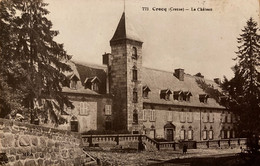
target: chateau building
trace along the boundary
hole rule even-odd
[[[143,42],[135,32],[133,27],[129,26],[125,13],[123,13],[116,30],[110,42],[111,52],[103,55],[103,65],[98,66],[96,65],[71,63],[73,72],[68,74],[70,81],[68,87],[64,87],[63,91],[73,103],[75,108],[65,108],[62,116],[66,118],[69,124],[59,126],[72,131],[85,132],[91,130],[127,130],[134,134],[145,134],[150,137],[164,139],[168,141],[187,140],[207,140],[236,137],[232,124],[236,121],[234,117],[229,111],[201,89],[197,82],[199,80],[203,81],[215,88],[220,90],[219,85],[219,80],[211,81],[199,76],[193,76],[185,73],[183,69],[176,69],[172,71],[165,71],[143,67],[142,64],[142,57],[147,55],[142,55],[142,46]]]

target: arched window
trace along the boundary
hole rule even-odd
[[[137,49],[138,48],[134,47],[132,49],[132,57],[133,59],[137,59]]]
[[[224,139],[226,138],[226,131],[224,127],[223,127],[221,131],[221,138]]]
[[[180,138],[181,140],[185,140],[185,129],[183,125],[181,128],[180,134]]]
[[[211,141],[214,137],[213,133],[213,129],[211,125],[210,127],[209,134],[209,138]]]
[[[137,103],[138,101],[138,96],[137,89],[135,87],[133,90],[133,103]]]
[[[205,125],[203,132],[203,140],[207,140],[208,138],[208,134],[207,136],[208,132],[207,134],[207,129]]]
[[[136,66],[133,66],[132,71],[132,81],[137,81],[138,77],[137,79],[137,70]]]
[[[138,124],[138,114],[137,110],[134,110],[133,113],[133,122],[134,124]]]
[[[189,126],[188,135],[188,140],[192,140],[193,138],[193,133],[192,126]]]

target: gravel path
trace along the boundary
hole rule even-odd
[[[225,155],[239,153],[241,149],[188,149],[188,153],[183,155],[181,151],[166,151],[146,152],[148,151],[140,152],[127,153],[121,152],[97,151],[88,151],[88,153],[94,157],[99,159],[103,166],[104,165],[123,165],[121,166],[130,165],[148,165],[149,163],[153,163],[157,162],[164,161],[176,158],[186,158],[195,157],[210,156]]]

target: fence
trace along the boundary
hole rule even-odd
[[[119,135],[113,134],[115,135],[82,135],[82,138],[83,146],[98,146],[103,145],[107,146],[112,145],[110,146],[117,145],[124,145],[128,144],[129,146],[129,142],[134,143],[134,141],[136,146],[137,146],[139,142],[145,142],[155,148],[152,150],[173,150],[182,149],[182,148],[185,143],[188,147],[189,149],[216,148],[224,148],[246,146],[246,138],[240,138],[224,139],[216,140],[194,141],[183,141],[179,143],[177,142],[158,142],[145,135],[141,135],[121,134],[117,134]]]

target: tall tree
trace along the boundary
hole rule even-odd
[[[260,59],[260,35],[258,34],[259,28],[256,22],[251,18],[250,18],[242,31],[243,32],[237,40],[239,44],[236,58],[237,64],[233,68],[235,76],[230,80],[225,79],[223,85],[224,90],[226,91],[230,98],[230,109],[240,117],[240,120],[238,124],[238,128],[241,133],[247,133],[248,136],[255,134],[259,134],[260,130],[260,75],[259,71]]]
[[[16,82],[11,82],[16,85],[25,86],[26,93],[21,104],[31,109],[35,108],[35,100],[44,98],[47,99],[54,99],[58,104],[59,108],[62,108],[64,103],[67,105],[72,105],[69,101],[62,93],[62,85],[67,78],[63,73],[72,69],[65,62],[72,57],[65,52],[63,45],[54,41],[54,37],[58,35],[58,31],[52,30],[52,22],[45,17],[50,13],[46,8],[47,4],[42,1],[44,0],[3,0],[0,7],[6,10],[1,10],[1,21],[5,27],[9,28],[8,35],[1,38],[6,44],[1,46],[1,50],[4,54],[3,59],[8,62],[17,62],[21,68],[26,74],[26,78],[18,77],[20,79]],[[5,39],[11,36],[12,37],[11,42]],[[10,65],[15,65],[14,63]]]

